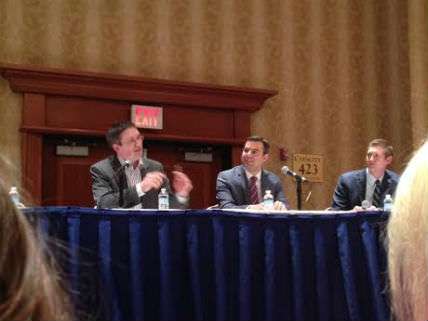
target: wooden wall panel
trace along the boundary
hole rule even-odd
[[[23,103],[24,105],[24,109],[22,115],[22,123],[28,125],[41,126],[45,126],[46,106],[45,100],[45,95],[38,94],[26,93],[24,95],[24,99]]]
[[[250,113],[245,111],[235,110],[233,119],[234,121],[234,130],[233,135],[236,137],[247,137],[249,134],[249,130],[247,127],[250,123],[251,118],[250,120],[251,115]]]
[[[70,157],[63,157],[60,162],[57,162],[57,171],[58,175],[57,186],[57,190],[55,195],[57,204],[61,205],[65,204],[70,205],[92,207],[94,203],[91,190],[92,183],[90,174],[88,170],[89,166],[91,165],[86,158]]]
[[[211,138],[230,138],[234,137],[233,126],[233,111],[211,109],[195,108],[186,108],[174,106],[166,106],[164,109],[164,127],[165,129],[160,132],[163,133],[173,135],[185,135],[190,137],[195,136]]]
[[[51,127],[69,129],[80,129],[105,130],[111,126],[112,124],[121,120],[130,119],[130,114],[129,103],[120,101],[87,99],[86,98],[74,97],[48,96],[46,103],[46,126]]]
[[[42,155],[43,139],[43,135],[39,134],[23,133],[22,140],[22,153],[23,157],[22,164],[22,185],[25,190],[31,195],[32,201],[36,204],[41,204],[42,196],[42,188],[43,184],[42,175],[42,170],[43,160]]]

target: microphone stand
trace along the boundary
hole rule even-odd
[[[298,210],[301,210],[302,204],[302,199],[301,201],[302,195],[302,180],[300,176],[296,176],[295,178],[296,184],[296,190],[297,202],[297,206]]]
[[[126,167],[130,166],[130,162],[129,161],[125,161],[114,174],[114,178],[115,176],[118,180],[119,190],[119,207],[122,208],[123,206],[123,194],[124,180],[122,176],[122,172],[124,171]]]
[[[284,166],[281,168],[281,172],[285,175],[291,176],[295,178],[296,184],[296,190],[297,202],[297,206],[298,210],[301,210],[302,204],[301,197],[302,199],[302,182],[307,181],[307,180],[305,177],[301,176],[290,170],[289,170],[288,166]]]

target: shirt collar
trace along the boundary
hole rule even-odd
[[[370,173],[368,169],[367,167],[366,170],[366,175],[367,181],[370,185],[374,185],[377,179],[381,184],[384,177],[384,175],[379,178],[376,178],[372,175]]]
[[[122,159],[123,158],[118,157],[118,159],[122,167],[124,165],[126,160]],[[138,166],[136,167],[141,167],[143,164],[143,158],[140,158],[138,162]]]
[[[250,173],[246,170],[245,169],[246,176],[249,181],[250,179],[250,178],[254,176],[257,177],[258,182],[261,178],[261,172],[263,171],[259,171],[256,175],[254,175]]]

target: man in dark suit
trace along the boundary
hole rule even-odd
[[[241,159],[242,165],[237,166],[229,170],[223,171],[218,174],[216,190],[217,194],[216,197],[220,208],[237,208],[264,209],[263,204],[263,197],[266,190],[270,190],[274,200],[274,209],[281,210],[286,209],[287,201],[285,197],[280,179],[273,173],[263,169],[263,164],[268,160],[269,154],[269,143],[263,137],[253,136],[247,139],[241,155]]]
[[[116,154],[91,165],[90,172],[92,179],[92,189],[95,202],[98,208],[158,208],[158,193],[161,188],[166,188],[169,194],[170,208],[185,208],[188,202],[189,194],[193,187],[191,181],[184,173],[177,171],[172,172],[173,176],[172,185],[175,193],[171,193],[169,181],[164,173],[162,164],[156,161],[146,158],[142,156],[144,138],[134,124],[128,121],[113,125],[108,131],[106,135],[107,141]]]
[[[333,197],[332,210],[357,210],[382,208],[384,199],[386,194],[393,195],[399,180],[399,176],[394,172],[386,168],[391,164],[393,157],[393,148],[385,139],[374,139],[369,143],[366,158],[367,168],[348,172],[340,176]],[[364,209],[362,206],[363,200],[367,201]]]

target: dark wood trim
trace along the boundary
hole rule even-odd
[[[212,144],[242,145],[245,141],[245,139],[221,139],[206,137],[197,137],[174,135],[169,135],[152,133],[144,132],[144,138],[152,140],[174,141],[185,142],[202,142]],[[65,135],[86,136],[90,136],[101,137],[105,136],[106,131],[96,130],[67,129],[50,127],[38,126],[21,126],[20,131],[24,133],[42,134],[55,135]]]
[[[41,204],[42,198],[42,165],[43,161],[42,157],[43,153],[43,134],[24,133],[22,137],[22,164],[21,168],[22,174],[22,187],[30,194],[33,199],[31,200],[36,204]]]
[[[30,113],[25,110],[22,114],[22,123],[25,124],[37,126],[43,125],[45,123],[46,107],[46,96],[41,94],[24,93],[24,100],[23,102],[24,106],[29,106],[27,107],[32,108],[32,112]]]
[[[236,166],[240,164],[241,164],[241,158],[242,150],[242,146],[232,146],[231,155],[231,162],[232,166]]]
[[[101,137],[105,135],[105,131],[99,130],[88,130],[68,128],[60,128],[41,126],[31,126],[23,125],[20,129],[21,132],[36,133],[40,134],[59,135],[65,135],[88,136],[92,136]]]
[[[1,64],[0,69],[1,75],[9,81],[11,89],[16,92],[26,92],[56,95],[75,96],[118,100],[155,102],[159,104],[170,104],[211,108],[241,109],[252,112],[260,109],[265,100],[277,94],[277,91],[229,86],[224,86],[154,79],[134,76],[115,75],[102,73],[74,71],[67,71],[48,68],[32,67],[26,67],[10,64]]]
[[[251,115],[250,113],[239,110],[235,110],[234,113],[234,136],[237,137],[248,137],[248,131],[247,124],[250,124],[251,119]]]

